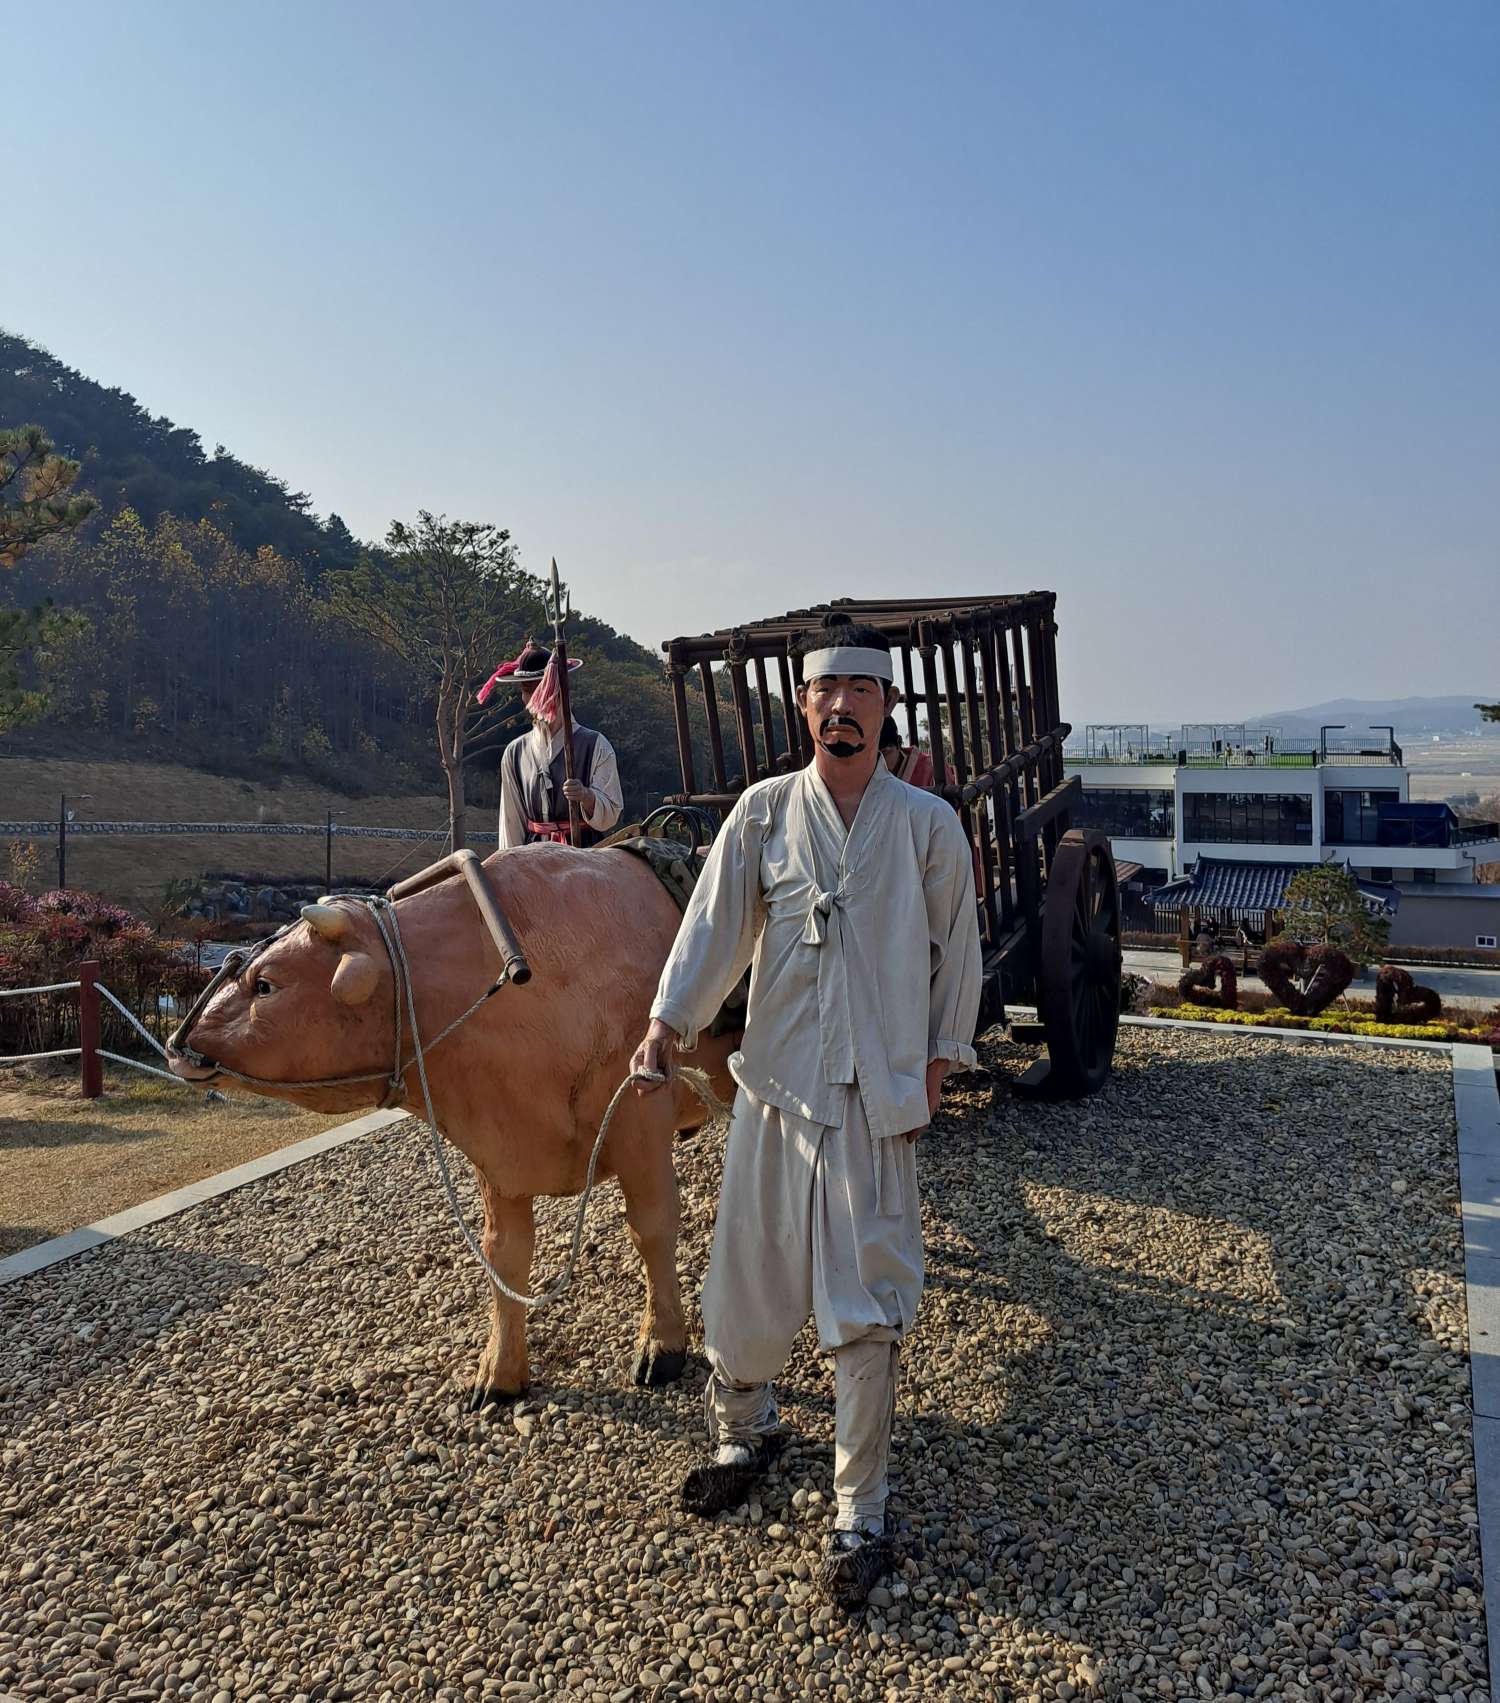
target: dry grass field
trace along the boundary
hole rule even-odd
[[[0,1258],[348,1121],[350,1114],[314,1114],[278,1101],[238,1096],[211,1102],[202,1090],[168,1084],[109,1065],[104,1096],[94,1101],[82,1100],[76,1080],[0,1071]]]
[[[0,820],[56,820],[61,794],[80,800],[75,806],[79,820],[231,821],[322,824],[329,808],[344,825],[434,829],[446,828],[446,798],[443,793],[378,795],[354,799],[296,778],[257,784],[168,763],[64,760],[33,757],[0,757]],[[168,879],[199,878],[212,869],[266,875],[278,880],[322,879],[325,847],[321,838],[239,836],[93,838],[72,836],[67,844],[68,885],[95,891],[133,908],[149,910]],[[334,840],[334,877],[372,883],[395,863],[413,870],[442,851],[441,844]],[[494,812],[472,808],[467,819],[477,847],[494,834]],[[55,841],[38,842],[40,879],[49,886],[55,878]],[[0,845],[0,878],[8,874],[6,850]]]

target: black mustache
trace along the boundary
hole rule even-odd
[[[820,727],[820,732],[825,734],[837,728],[847,729],[861,736],[863,731],[858,722],[854,719],[835,715],[825,718]]]

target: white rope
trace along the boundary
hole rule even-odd
[[[172,1074],[123,1055],[119,1055],[99,1048],[97,1056],[131,1068],[163,1079],[179,1087],[190,1088],[197,1085]]]
[[[62,983],[31,987],[0,989],[0,998],[52,993],[76,989],[81,986],[77,980]]]
[[[97,984],[99,992],[120,1012],[142,1037],[163,1057],[167,1056],[165,1047],[148,1031],[131,1011],[104,985],[104,984]],[[112,1057],[116,1055],[104,1054]]]
[[[590,1156],[584,1188],[576,1211],[570,1248],[560,1272],[531,1296],[512,1289],[489,1261],[466,1220],[443,1149],[443,1137],[436,1118],[425,1066],[425,1050],[418,1031],[412,980],[394,907],[383,913],[389,920],[388,945],[405,981],[414,1053],[422,1090],[427,1126],[448,1204],[468,1248],[498,1290],[509,1300],[528,1309],[540,1308],[558,1299],[572,1280],[581,1248],[588,1205],[595,1185],[598,1160],[616,1110],[625,1093],[639,1077],[633,1072],[616,1088],[602,1120]],[[706,1073],[693,1067],[679,1067],[678,1072],[715,1116],[727,1112]],[[386,936],[385,918],[376,910],[376,922]],[[640,1080],[659,1080],[642,1075]]]
[[[0,1065],[8,1065],[52,1058],[79,1056],[83,1050],[79,1047],[50,1051],[0,1057]]]

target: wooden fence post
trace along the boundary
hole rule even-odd
[[[100,966],[96,959],[81,963],[79,998],[81,1060],[81,1091],[85,1099],[98,1098],[102,1093],[102,1061],[99,1055],[101,1032],[101,1007],[97,984]]]

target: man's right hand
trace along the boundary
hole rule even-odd
[[[672,1067],[672,1057],[679,1039],[677,1033],[659,1019],[652,1019],[645,1036],[633,1055],[630,1068],[632,1075],[660,1076],[660,1081],[636,1080],[636,1092],[643,1096],[660,1090],[670,1078]]]

